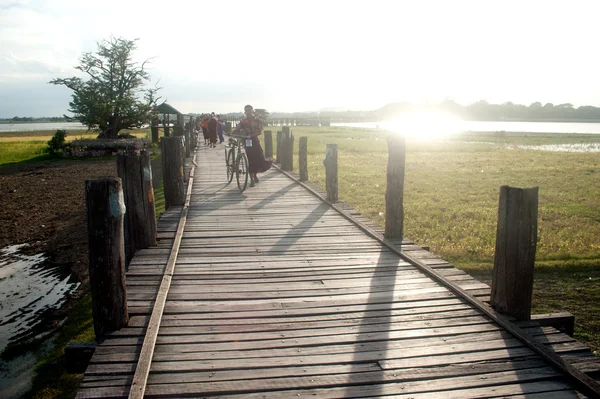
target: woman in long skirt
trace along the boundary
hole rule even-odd
[[[210,146],[214,148],[217,141],[217,123],[218,125],[216,118],[211,114],[207,123],[208,136],[209,140]]]
[[[266,159],[258,137],[262,133],[263,125],[261,121],[254,116],[254,111],[252,105],[246,105],[244,109],[246,117],[240,121],[234,130],[234,133],[241,132],[252,139],[252,147],[246,146],[246,153],[248,158],[251,181],[250,187],[252,187],[259,182],[257,174],[267,171],[272,166],[272,159]]]
[[[209,144],[208,127],[207,129],[208,118],[204,116],[203,116],[201,124],[202,132],[203,132],[204,144],[207,145]]]

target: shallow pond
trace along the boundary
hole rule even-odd
[[[20,252],[24,245],[14,245],[0,249],[0,317],[0,353],[11,342],[18,340],[27,340],[45,333],[38,328],[47,313],[60,307],[65,301],[70,293],[77,289],[79,283],[72,282],[70,276],[61,269],[49,263],[43,254],[27,255]],[[10,361],[0,360],[0,397],[6,398],[17,396],[24,388],[28,388],[36,359],[31,353],[25,353]]]
[[[522,145],[516,146],[516,148],[528,150],[548,151],[555,152],[600,152],[600,143],[576,143],[574,144],[563,144],[541,145]]]

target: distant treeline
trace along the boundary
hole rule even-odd
[[[64,117],[22,117],[16,116],[11,118],[0,118],[0,122],[6,122],[4,123],[13,122],[27,122],[31,123],[36,122],[64,122],[69,121]]]
[[[448,100],[437,105],[417,106],[407,103],[399,103],[389,104],[374,112],[380,116],[386,118],[400,112],[417,108],[447,112],[460,117],[464,120],[511,121],[600,121],[600,108],[592,106],[585,106],[575,107],[570,103],[557,104],[534,102],[528,106],[509,102],[501,104],[491,104],[485,101],[479,101],[470,105],[464,106]]]
[[[263,109],[263,119],[304,118],[324,118],[341,121],[346,120],[379,121],[393,118],[404,112],[417,111],[431,111],[446,112],[466,120],[497,121],[528,121],[569,122],[573,121],[592,122],[600,122],[600,107],[589,106],[589,105],[577,107],[570,103],[558,104],[535,102],[527,106],[510,102],[499,104],[491,104],[482,100],[469,105],[461,105],[451,100],[447,100],[439,104],[416,105],[406,102],[388,104],[376,110],[368,111],[358,111],[354,110],[342,111],[324,111],[287,113],[277,112],[270,113]],[[65,122],[69,120],[64,117],[20,117],[16,116],[12,118],[0,118],[0,123],[29,122]],[[220,114],[228,120],[239,120],[245,115],[239,112]],[[193,113],[189,115],[197,116],[202,115]]]
[[[285,118],[298,117],[302,118],[327,117],[333,120],[369,120],[376,121],[390,119],[404,112],[419,111],[433,111],[450,113],[464,120],[499,121],[582,121],[589,122],[600,121],[600,107],[586,106],[574,107],[571,103],[558,104],[534,102],[528,106],[509,102],[501,104],[491,104],[485,101],[479,101],[470,105],[463,106],[451,100],[447,100],[439,104],[417,105],[406,102],[388,104],[379,109],[371,111],[324,111],[318,112],[284,113],[275,112],[271,113],[270,118]]]

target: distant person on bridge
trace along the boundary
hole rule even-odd
[[[209,143],[208,129],[207,128],[208,118],[206,115],[202,115],[202,119],[201,126],[203,134],[204,141],[204,145],[208,145]]]
[[[240,133],[252,139],[252,146],[246,146],[246,153],[248,158],[251,181],[250,187],[252,187],[259,182],[257,175],[257,173],[261,173],[266,171],[272,166],[272,159],[265,159],[264,153],[259,141],[258,136],[262,133],[263,125],[261,121],[255,117],[253,107],[250,105],[245,105],[244,112],[246,117],[239,122],[232,133]]]
[[[216,144],[217,140],[217,127],[218,123],[214,113],[214,111],[209,117],[207,124],[208,135],[209,139],[209,145],[214,148]]]
[[[224,128],[225,123],[224,122],[220,115],[217,117],[218,127],[217,125],[217,130],[219,141],[220,145],[221,144],[224,142],[224,138],[223,134]]]

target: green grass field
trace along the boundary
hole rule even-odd
[[[484,268],[493,262],[499,191],[501,184],[516,187],[539,187],[539,239],[536,259],[541,264],[559,260],[575,259],[588,260],[600,258],[600,205],[600,155],[596,152],[572,153],[518,149],[519,145],[600,142],[600,137],[559,135],[519,136],[500,138],[489,136],[464,136],[434,142],[407,140],[404,196],[405,212],[405,236],[432,249],[457,265]],[[384,225],[387,154],[387,133],[331,128],[299,127],[292,129],[296,137],[308,136],[309,179],[324,187],[325,171],[322,163],[326,143],[337,143],[339,155],[339,190],[341,199],[378,223]]]
[[[44,153],[44,149],[48,146],[48,142],[56,131],[44,130],[42,131],[4,132],[0,132],[0,165],[23,162],[32,162],[50,160],[56,158]],[[66,141],[95,138],[98,133],[92,133],[81,130],[76,130],[71,132],[67,132]],[[141,138],[149,135],[149,129],[137,129],[135,130],[123,130],[122,133],[128,132]]]

